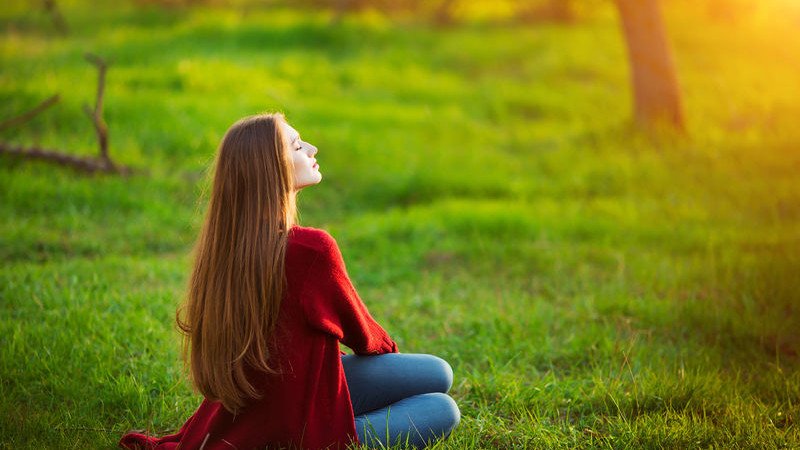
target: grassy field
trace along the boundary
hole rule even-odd
[[[125,430],[143,428],[157,435],[178,428],[200,401],[184,380],[173,318],[188,276],[189,253],[201,219],[205,170],[226,127],[240,116],[281,109],[306,139],[318,146],[324,183],[301,193],[301,223],[329,230],[337,238],[359,293],[404,351],[434,353],[450,361],[456,374],[453,395],[463,411],[461,426],[440,448],[800,448],[800,166],[800,14],[776,0],[743,14],[719,17],[689,1],[664,2],[685,99],[689,136],[646,137],[631,131],[626,55],[614,11],[599,1],[573,25],[470,21],[444,29],[364,13],[332,26],[326,14],[284,9],[161,9],[62,2],[73,33],[60,38],[44,16],[17,0],[0,6],[0,118],[10,117],[58,91],[62,103],[25,126],[0,132],[0,140],[62,149],[77,154],[95,153],[94,132],[80,107],[94,101],[96,72],[81,56],[88,51],[111,58],[105,104],[113,158],[140,169],[134,177],[83,176],[66,169],[0,155],[0,448],[112,448]]]

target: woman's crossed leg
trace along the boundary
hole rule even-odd
[[[419,448],[436,439],[449,435],[459,422],[460,413],[453,399],[447,394],[452,384],[453,374],[449,364],[440,358],[431,355],[398,353],[372,356],[344,355],[342,361],[354,411],[357,433],[361,443],[373,446],[407,443]]]

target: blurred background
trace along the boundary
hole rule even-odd
[[[457,378],[452,392],[464,415],[459,429],[441,448],[716,447],[800,447],[800,297],[800,3],[789,0],[514,0],[500,1],[432,0],[127,0],[109,3],[84,0],[3,1],[0,16],[0,448],[111,448],[129,428],[160,434],[176,430],[200,403],[183,374],[173,313],[183,297],[215,149],[228,126],[245,115],[278,110],[316,147],[324,182],[299,194],[301,224],[329,230],[337,238],[360,296],[405,352],[437,353],[452,363]],[[107,137],[107,158],[99,154],[98,135]]]

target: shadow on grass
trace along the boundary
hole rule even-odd
[[[703,333],[707,342],[725,351],[727,361],[741,358],[743,363],[761,354],[761,361],[777,365],[786,364],[794,366],[800,363],[800,263],[800,240],[795,239],[778,243],[755,244],[744,243],[715,268],[716,280],[712,280],[704,290],[699,291],[696,301],[686,309],[686,320]]]

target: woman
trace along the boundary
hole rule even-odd
[[[321,182],[322,176],[315,158],[317,148],[303,140],[280,114],[265,114],[242,119],[228,130],[219,148],[208,211],[197,245],[186,301],[177,323],[185,335],[184,354],[194,386],[206,398],[177,434],[159,438],[129,432],[120,442],[121,447],[169,449],[342,448],[357,442],[373,446],[402,443],[420,447],[437,438],[448,435],[459,421],[459,409],[447,394],[452,382],[452,372],[447,362],[429,355],[399,354],[395,342],[370,315],[347,276],[342,256],[333,238],[322,230],[295,226],[295,201],[298,190]],[[339,342],[354,350],[354,356],[340,352]]]

